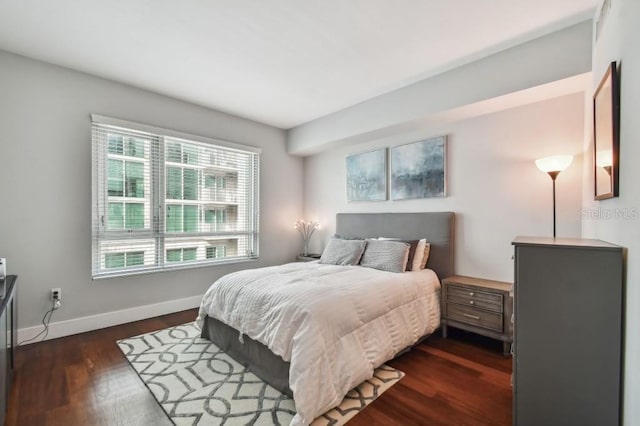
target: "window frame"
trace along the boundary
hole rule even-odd
[[[92,142],[92,278],[97,279],[211,266],[215,265],[256,261],[259,257],[259,242],[260,238],[259,221],[260,171],[261,149],[253,147],[99,115],[91,113]],[[199,217],[204,208],[197,203],[205,183],[196,185],[196,200],[184,199],[184,186],[181,199],[175,200],[167,197],[167,167],[181,168],[181,182],[184,183],[184,169],[196,169],[190,161],[179,163],[165,160],[168,144],[175,143],[176,138],[181,146],[181,157],[185,156],[184,144],[192,143],[223,150],[225,159],[231,150],[252,156],[246,160],[250,188],[246,191],[247,229],[228,231],[204,231]],[[97,143],[94,128],[113,128],[113,132],[138,133],[149,142],[149,148],[145,143],[143,157],[126,156],[127,141],[122,142],[122,154],[115,154],[122,163],[123,196],[111,201],[123,204],[123,230],[108,230],[108,207],[110,202],[108,192],[109,141]],[[247,238],[249,251],[244,255],[225,258],[206,258],[194,261],[168,262],[166,256],[165,240],[180,238],[217,236],[225,236],[241,238]],[[109,241],[128,240],[133,239],[140,243],[154,241],[143,253],[147,260],[147,250],[151,251],[155,260],[154,264],[128,268],[125,255],[125,268],[105,268],[100,243],[109,246]],[[198,223],[196,232],[170,232],[166,228],[167,207],[171,205],[180,206],[183,211],[182,224],[184,230],[184,207],[191,201],[196,201]],[[143,198],[127,197],[126,164],[127,160],[142,162],[151,182],[145,185]],[[145,205],[144,229],[126,229],[126,203],[148,203],[150,207],[148,213]],[[121,251],[142,251],[133,244]],[[198,171],[196,175],[198,182],[205,180]]]

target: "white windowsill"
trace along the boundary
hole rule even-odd
[[[241,263],[245,263],[258,261],[259,257],[254,258],[248,258],[228,260],[224,260],[208,263],[199,263],[180,265],[162,268],[146,269],[142,269],[126,271],[121,270],[111,273],[103,273],[98,276],[91,277],[93,281],[101,280],[111,278],[122,277],[154,273],[170,272],[189,269],[211,267]]]

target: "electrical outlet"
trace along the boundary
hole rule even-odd
[[[61,288],[52,288],[51,291],[51,300],[56,300],[61,302]]]

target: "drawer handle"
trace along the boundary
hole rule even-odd
[[[465,313],[463,313],[463,316],[473,319],[478,320],[480,320],[480,316],[473,315]]]
[[[474,303],[474,301],[472,300],[468,302],[470,303],[469,304],[473,305]]]
[[[470,292],[469,295],[470,296],[474,296],[474,292]]]

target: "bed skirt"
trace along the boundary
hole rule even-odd
[[[289,371],[290,363],[285,361],[261,343],[254,340],[243,334],[243,344],[239,339],[239,332],[225,324],[206,315],[202,329],[201,337],[208,339],[238,362],[248,368],[258,377],[281,392],[293,397],[292,391],[289,386]]]

